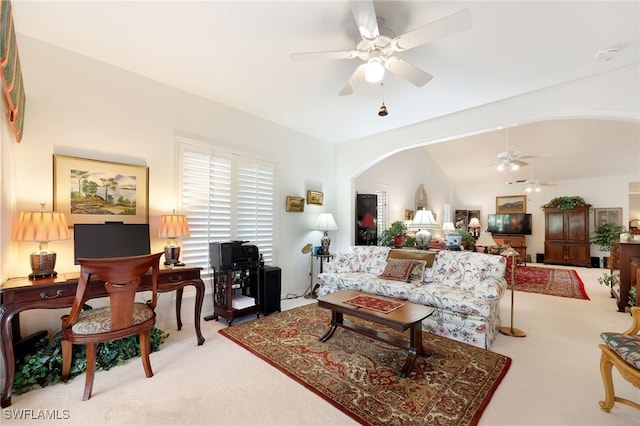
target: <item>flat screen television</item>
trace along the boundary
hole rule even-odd
[[[78,258],[102,258],[123,257],[150,254],[150,233],[148,224],[124,224],[121,222],[107,222],[103,224],[74,224],[74,263],[79,265]]]
[[[492,233],[494,235],[508,234],[521,235],[531,235],[532,231],[532,214],[488,214],[488,226],[487,231]]]

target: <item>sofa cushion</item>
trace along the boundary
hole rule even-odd
[[[335,253],[332,258],[330,262],[328,262],[325,268],[327,272],[341,273],[350,272],[360,272],[360,264],[358,258],[354,253],[350,252],[342,252],[340,253]]]
[[[427,265],[427,261],[421,260],[414,260],[413,265],[408,281],[418,284],[422,284],[424,277],[425,269]]]
[[[378,275],[382,273],[385,267],[390,247],[380,246],[352,246],[350,250],[358,259],[360,271],[362,272],[374,274]]]
[[[386,264],[384,271],[380,274],[380,278],[398,281],[402,281],[407,282],[413,269],[414,264],[414,260],[408,259],[387,259]]]
[[[467,290],[474,290],[477,285],[482,282],[485,278],[504,275],[505,266],[504,258],[497,256],[493,256],[475,252],[464,252],[442,251],[438,253],[434,263],[431,278],[433,281],[446,285],[456,285]]]

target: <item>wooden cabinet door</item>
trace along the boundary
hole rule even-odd
[[[566,259],[565,244],[559,243],[545,242],[545,261],[561,261]]]
[[[565,216],[564,212],[548,212],[545,216],[546,225],[545,230],[546,231],[545,240],[565,240]]]
[[[588,245],[580,244],[577,245],[569,244],[567,246],[567,258],[574,262],[579,263],[588,263],[590,266],[590,249]]]
[[[569,241],[576,241],[583,242],[588,240],[588,217],[585,211],[568,211],[566,214],[566,239]]]

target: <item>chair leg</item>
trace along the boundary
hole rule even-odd
[[[604,351],[601,356],[600,365],[600,369],[605,391],[605,398],[603,401],[599,401],[600,409],[608,413],[614,405],[615,401],[615,397],[614,388],[612,377],[612,371],[613,363],[608,358],[607,354]]]
[[[83,397],[83,401],[90,399],[94,380],[95,373],[96,357],[96,344],[92,343],[86,345],[86,360],[87,364],[86,369],[86,375],[84,393]]]
[[[62,367],[61,376],[62,380],[66,382],[69,378],[71,365],[72,361],[72,343],[68,341],[63,339],[61,342],[62,354]]]
[[[151,330],[147,330],[140,333],[139,338],[141,357],[146,376],[149,378],[153,376],[152,368],[150,363],[151,341]]]

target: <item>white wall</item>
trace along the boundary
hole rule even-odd
[[[28,37],[19,37],[19,44],[27,98],[24,137],[20,144],[15,144],[12,161],[16,168],[15,190],[16,203],[11,215],[2,215],[3,227],[8,224],[15,226],[19,211],[39,209],[39,203],[46,202],[50,209],[53,203],[52,156],[56,154],[149,166],[149,214],[152,236],[156,234],[160,215],[171,211],[177,204],[175,167],[176,161],[175,134],[210,142],[224,148],[275,161],[277,165],[277,226],[275,264],[282,268],[282,293],[303,294],[308,285],[308,257],[300,253],[300,249],[310,238],[319,239],[321,234],[313,229],[319,212],[334,210],[336,204],[335,189],[335,146],[320,141],[247,114],[50,45]],[[11,243],[11,251],[17,260],[0,271],[1,280],[30,273],[28,255],[38,247],[36,243]],[[304,213],[285,213],[286,195],[306,197],[307,188],[324,192],[325,206],[306,206]],[[21,316],[24,333],[42,328],[53,329],[59,326],[59,313],[36,312]],[[80,270],[73,263],[73,242],[51,242],[50,247],[58,253],[56,269],[60,273]],[[159,322],[174,323],[172,310],[168,305],[173,301],[165,297],[160,300],[168,306],[159,309]],[[152,237],[152,251],[160,251],[166,241]],[[206,315],[212,311],[211,299],[207,297],[202,311]],[[185,319],[190,319],[188,300],[183,310]],[[9,237],[3,235],[3,247]]]
[[[422,147],[399,152],[377,163],[358,176],[355,180],[355,190],[359,193],[372,193],[376,184],[388,185],[388,215],[389,223],[399,220],[404,220],[404,213],[406,209],[415,210],[415,199],[416,191],[422,183],[427,194],[427,204],[429,209],[436,213],[438,223],[443,224],[443,206],[445,198],[451,204],[455,190],[450,180],[428,153]],[[442,233],[433,231],[434,238]]]
[[[637,98],[640,91],[640,65],[635,65],[580,80],[556,86],[420,123],[397,130],[366,137],[341,144],[337,148],[337,183],[338,210],[336,220],[351,224],[351,229],[338,235],[337,245],[343,247],[353,244],[354,227],[353,223],[354,207],[355,179],[369,167],[402,150],[480,133],[511,123],[526,123],[555,118],[616,118],[637,122],[640,118],[640,103]],[[476,209],[484,204],[480,202],[463,200],[472,208]],[[611,200],[617,205],[624,205],[621,200]],[[456,194],[456,200],[463,201],[462,195]],[[464,93],[452,93],[452,96],[465,96]],[[409,170],[402,170],[403,175],[409,176]],[[489,214],[482,208],[482,215]],[[459,208],[454,199],[454,208]]]

